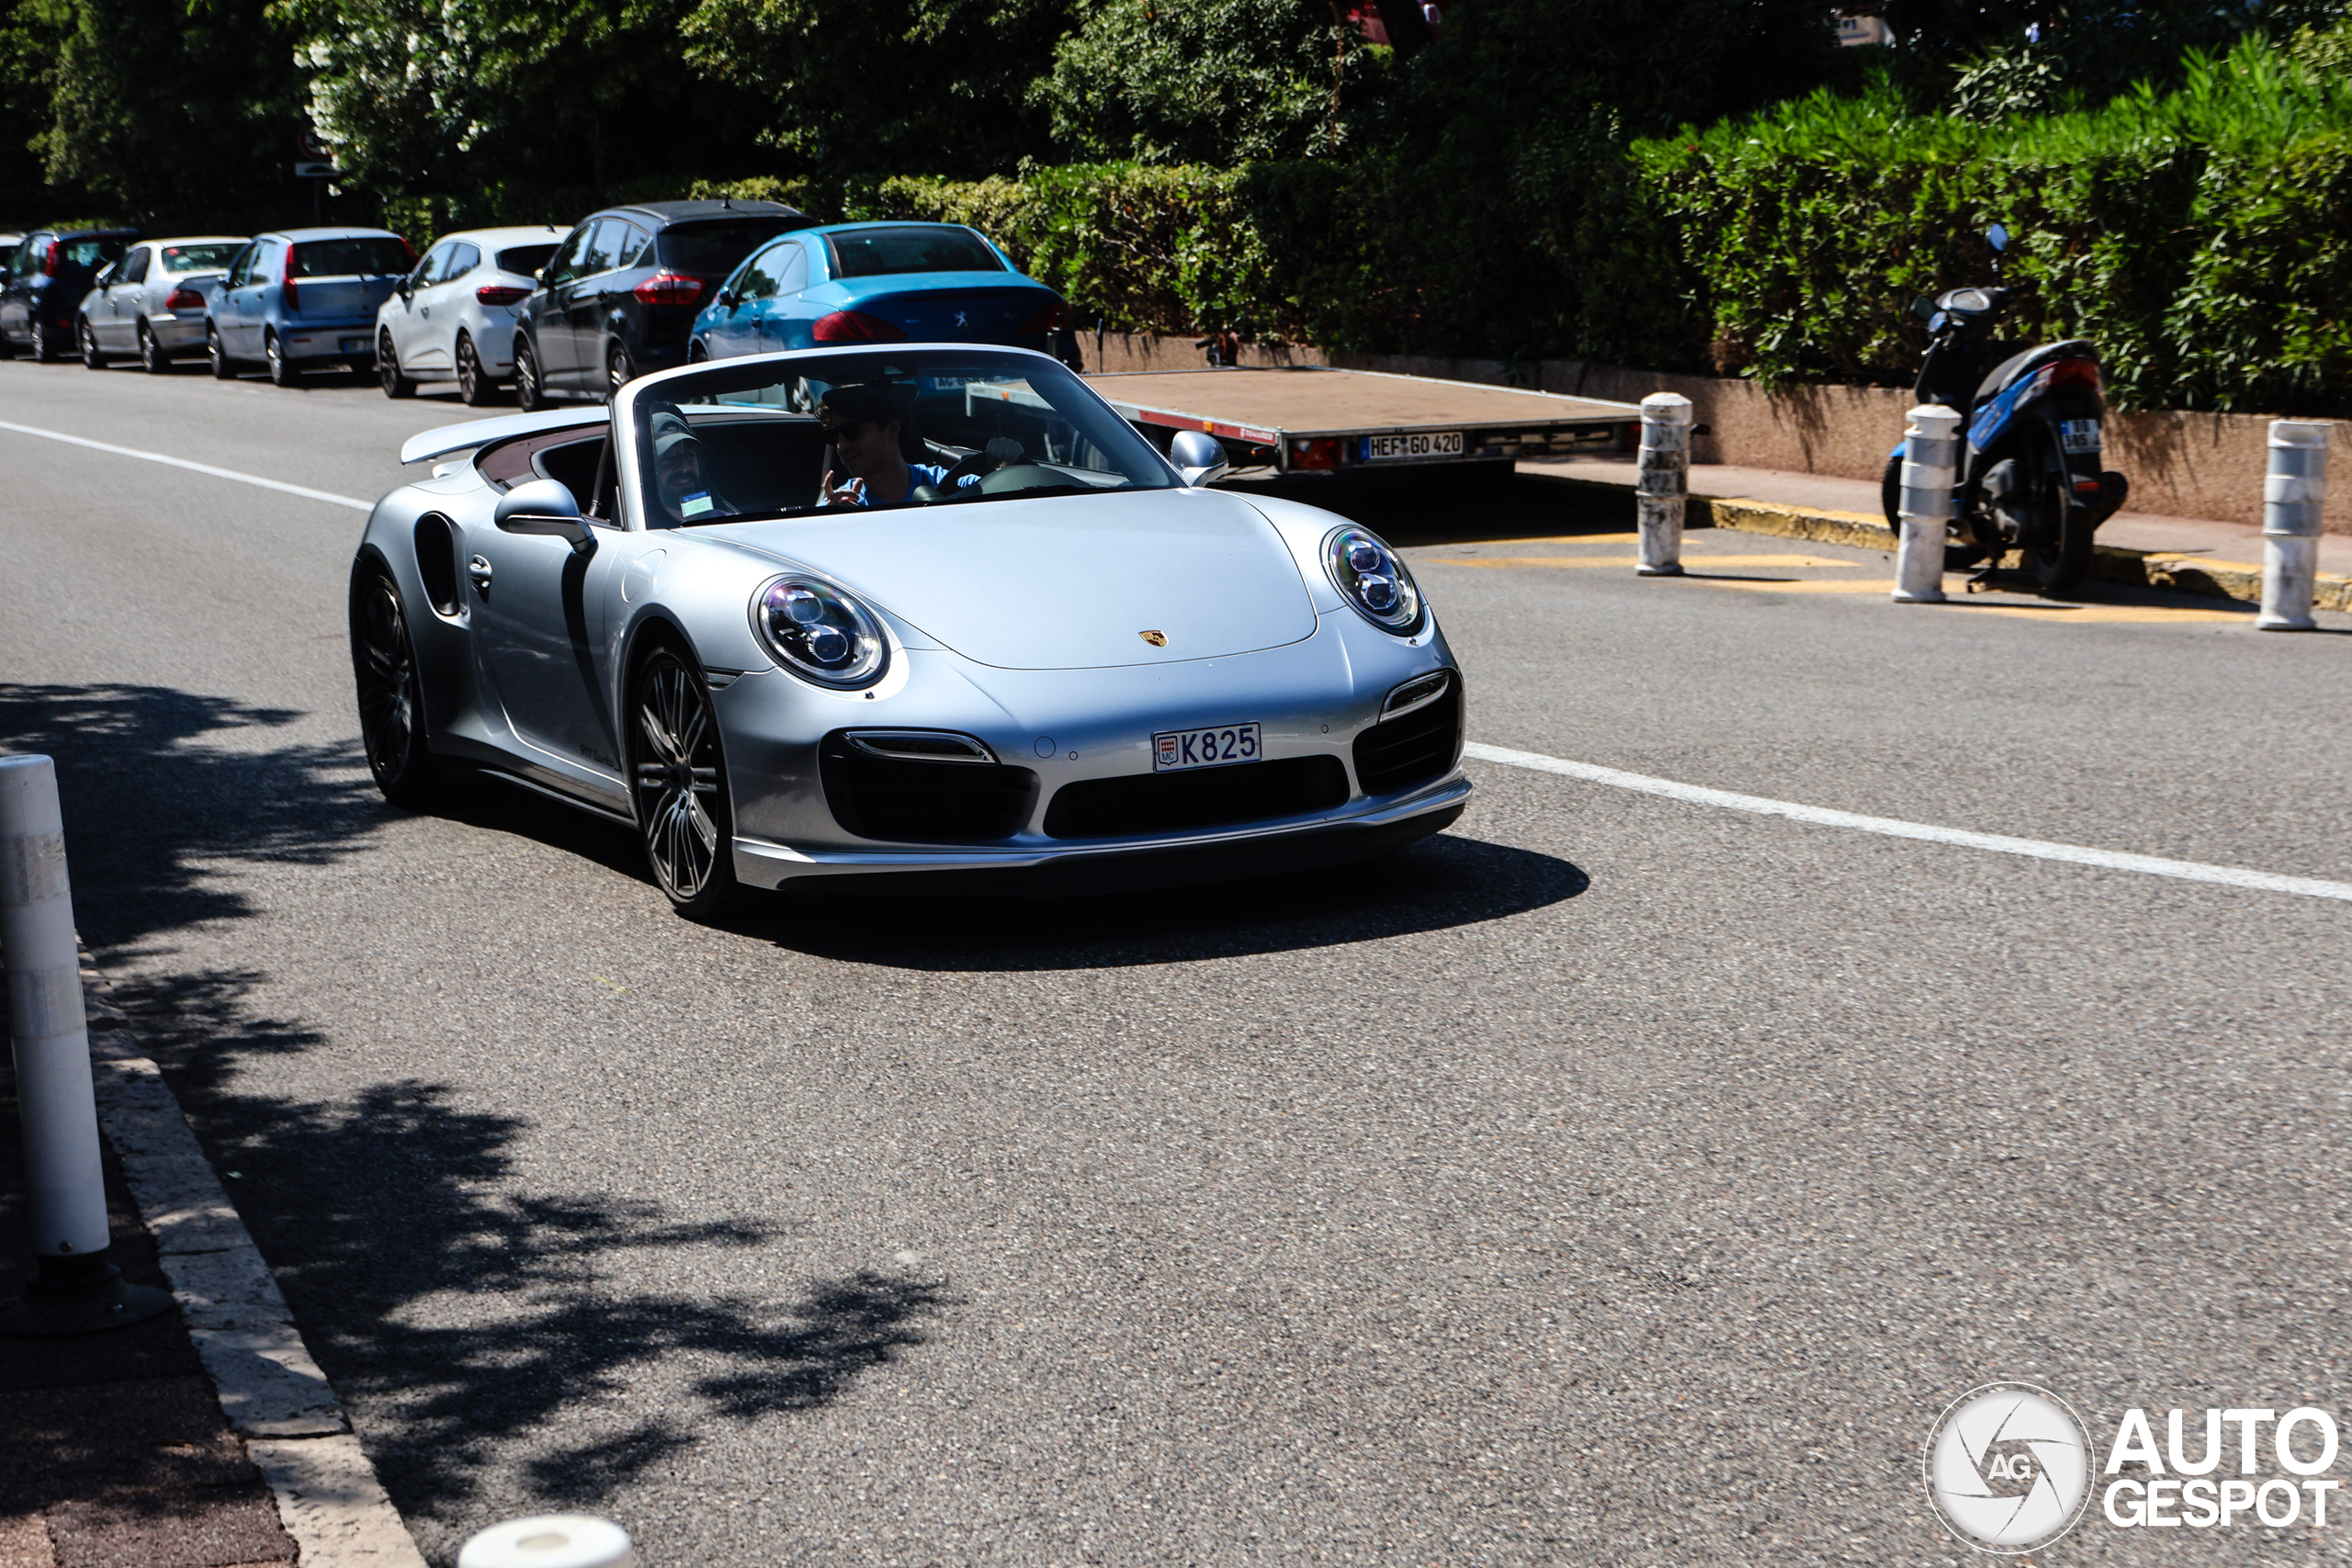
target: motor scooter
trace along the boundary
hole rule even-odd
[[[1958,288],[1915,303],[1914,313],[1927,321],[1931,339],[1915,389],[1916,401],[1948,406],[1963,415],[1965,435],[1948,529],[1947,570],[1987,563],[1970,586],[1989,585],[2005,552],[2017,551],[2035,591],[2045,596],[2069,593],[2087,572],[2095,529],[2120,508],[2129,491],[2124,475],[2102,468],[2103,382],[2097,346],[2086,339],[2024,347],[1994,340],[1993,322],[2018,291],[1998,286]],[[1899,532],[1900,472],[1906,444],[1897,444],[1884,471],[1882,500],[1889,525]],[[1998,276],[2011,236],[1996,223],[1986,231]]]

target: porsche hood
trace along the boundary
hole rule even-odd
[[[1164,663],[1241,654],[1295,642],[1314,633],[1316,613],[1293,556],[1269,522],[1239,498],[1203,490],[1166,490],[1098,497],[1012,498],[902,510],[844,513],[729,526],[725,532],[749,548],[822,572],[965,657],[985,665],[1021,670],[1075,669]]]

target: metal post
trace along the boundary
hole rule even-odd
[[[81,979],[54,765],[46,756],[0,756],[0,961],[4,961],[37,1272],[21,1297],[0,1303],[0,1335],[34,1336],[74,1334],[115,1327],[157,1314],[172,1304],[168,1292],[125,1284],[107,1256],[110,1238]]]
[[[1946,600],[1940,585],[1959,458],[1961,413],[1940,405],[1920,405],[1908,411],[1900,478],[1898,581],[1891,598],[1896,603],[1940,603]]]
[[[1638,574],[1647,576],[1682,575],[1679,554],[1686,506],[1690,431],[1693,408],[1689,399],[1671,393],[1655,393],[1642,400],[1636,491],[1639,540]]]
[[[627,1532],[610,1521],[588,1515],[553,1515],[509,1520],[475,1534],[463,1544],[458,1556],[458,1568],[634,1568],[638,1562]]]
[[[2256,626],[2267,630],[2316,630],[2312,614],[2331,431],[2326,423],[2274,420],[2269,426],[2263,528],[2264,559],[2261,610]]]

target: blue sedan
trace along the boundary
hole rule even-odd
[[[757,249],[741,264],[693,324],[688,358],[700,361],[807,348],[907,341],[989,344],[1069,355],[1069,308],[1054,289],[1020,273],[990,242],[971,228],[943,223],[865,222],[798,229]]]

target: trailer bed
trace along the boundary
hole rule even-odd
[[[1641,416],[1637,405],[1457,381],[1325,367],[1231,368],[1090,374],[1087,382],[1125,417],[1148,431],[1199,430],[1219,437],[1237,464],[1295,471],[1514,459],[1630,446]]]

